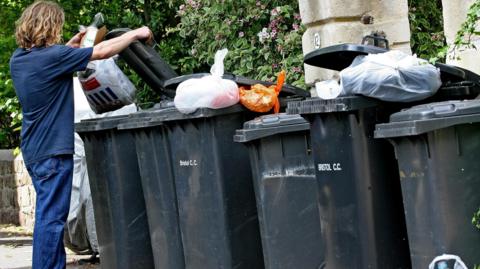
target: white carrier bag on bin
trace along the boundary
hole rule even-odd
[[[358,94],[379,99],[384,101],[399,102],[409,102],[421,100],[434,95],[441,86],[440,71],[434,66],[430,64],[425,60],[404,53],[400,51],[393,50],[379,54],[372,54],[365,56],[357,56],[351,65],[340,72],[341,92],[341,96],[353,95]]]
[[[112,57],[105,60],[97,60],[89,63],[86,70],[78,73],[78,77],[89,104],[93,111],[98,114],[118,109],[126,105],[132,104],[134,102],[135,92],[135,87],[124,73],[119,68]]]
[[[223,108],[231,106],[239,102],[239,91],[238,86],[234,81],[223,79],[224,69],[223,61],[228,52],[228,49],[222,49],[215,54],[214,64],[211,68],[211,74],[198,79],[190,79],[183,82],[178,85],[174,102],[175,107],[181,112],[186,114],[195,112],[199,108],[203,107],[215,109]]]
[[[468,269],[464,262],[463,262],[459,256],[448,254],[444,254],[442,255],[437,257],[429,264],[429,268],[427,269],[435,269],[450,268],[452,267],[448,267],[447,262],[452,261],[454,262],[454,267],[451,269]]]

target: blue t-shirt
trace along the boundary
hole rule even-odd
[[[21,149],[25,163],[31,163],[57,155],[74,153],[74,117],[73,72],[85,70],[93,52],[93,48],[73,48],[61,45],[55,45],[49,47],[33,48],[29,50],[19,48],[13,54],[10,60],[10,70],[14,86],[22,108],[23,118],[21,136]]]

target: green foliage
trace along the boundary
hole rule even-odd
[[[60,5],[64,8],[66,18],[63,39],[67,41],[78,32],[79,25],[88,25],[97,12],[102,12],[106,18],[106,24],[109,29],[122,27],[135,28],[147,24],[152,30],[157,40],[162,39],[167,29],[176,25],[179,21],[175,18],[176,12],[175,7],[179,5],[180,0],[160,0],[154,1],[144,0],[140,1],[134,0],[93,0],[75,1],[59,0]],[[10,56],[17,47],[14,39],[15,21],[20,17],[22,10],[34,1],[32,0],[0,0],[0,47],[0,92],[0,148],[14,147],[19,145],[19,131],[20,107],[15,97],[14,87],[10,78],[9,63]],[[144,102],[160,98],[152,91],[128,68],[123,69],[128,74],[139,90],[139,102]]]
[[[180,22],[177,26],[169,30],[167,37],[176,40],[177,59],[166,59],[178,66],[181,73],[208,71],[213,62],[213,57],[216,51],[223,48],[228,48],[229,52],[225,61],[226,71],[256,79],[265,80],[274,80],[278,72],[284,68],[287,72],[287,82],[299,86],[304,86],[303,60],[301,38],[304,30],[300,23],[300,17],[297,4],[290,1],[257,1],[253,0],[237,1],[219,1],[214,0],[196,1],[189,0],[179,7],[178,14]],[[162,45],[160,49],[166,49]]]
[[[0,98],[0,148],[14,148],[18,146],[19,136],[21,125],[22,115],[20,112],[20,107],[17,98],[10,97],[8,98]]]
[[[480,33],[478,29],[478,24],[480,20],[480,0],[476,0],[470,7],[467,13],[467,17],[466,21],[462,24],[460,29],[457,34],[453,43],[454,47],[452,48],[453,52],[457,50],[461,50],[471,48],[477,49],[472,42],[472,36],[480,36]],[[453,57],[455,57],[455,52],[454,54]]]
[[[443,49],[446,44],[443,29],[443,24],[442,5],[441,0],[408,0],[409,8],[409,15],[411,34],[411,42],[412,50],[419,58],[429,59],[437,56],[439,50]]]
[[[460,29],[457,33],[454,41],[451,46],[445,45],[439,49],[436,56],[431,59],[432,63],[446,58],[447,54],[450,54],[449,58],[455,59],[459,59],[456,52],[472,48],[476,49],[475,45],[472,42],[472,37],[480,35],[480,32],[477,31],[479,20],[480,22],[480,0],[475,0],[467,12],[467,18],[465,22],[461,25]]]
[[[472,223],[476,228],[480,229],[480,207],[478,211],[478,212],[475,213],[473,218],[472,219]]]

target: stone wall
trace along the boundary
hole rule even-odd
[[[0,224],[14,224],[23,226],[29,229],[33,228],[34,221],[35,201],[35,192],[29,176],[21,156],[14,157],[12,150],[0,150]]]
[[[442,0],[444,21],[444,27],[446,39],[448,44],[452,44],[454,42],[456,34],[460,28],[461,24],[465,21],[467,15],[467,11],[471,4],[473,4],[474,0]],[[480,52],[475,49],[469,49],[467,50],[455,52],[455,56],[457,56],[461,59],[457,59],[453,57],[447,57],[447,63],[459,66],[470,70],[477,73],[480,73]],[[474,36],[472,41],[473,41],[477,48],[480,48],[480,36]],[[453,56],[451,52],[449,56]]]
[[[299,0],[299,7],[302,18],[302,22],[307,28],[306,32],[303,37],[303,49],[304,55],[319,47],[324,47],[334,45],[340,43],[353,43],[357,44],[361,42],[363,37],[370,34],[374,31],[383,31],[390,42],[391,48],[401,50],[411,54],[410,43],[410,33],[408,17],[408,7],[407,0]],[[306,84],[312,84],[316,81],[326,80],[335,76],[335,72],[329,71],[323,69],[305,65],[306,79]]]

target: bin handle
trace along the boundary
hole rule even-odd
[[[368,40],[370,39],[373,40],[374,44],[374,46],[379,47],[380,43],[384,41],[385,47],[388,50],[390,50],[389,45],[389,40],[376,33],[371,34],[373,35],[367,35],[362,39],[362,43],[363,45],[368,44]]]

